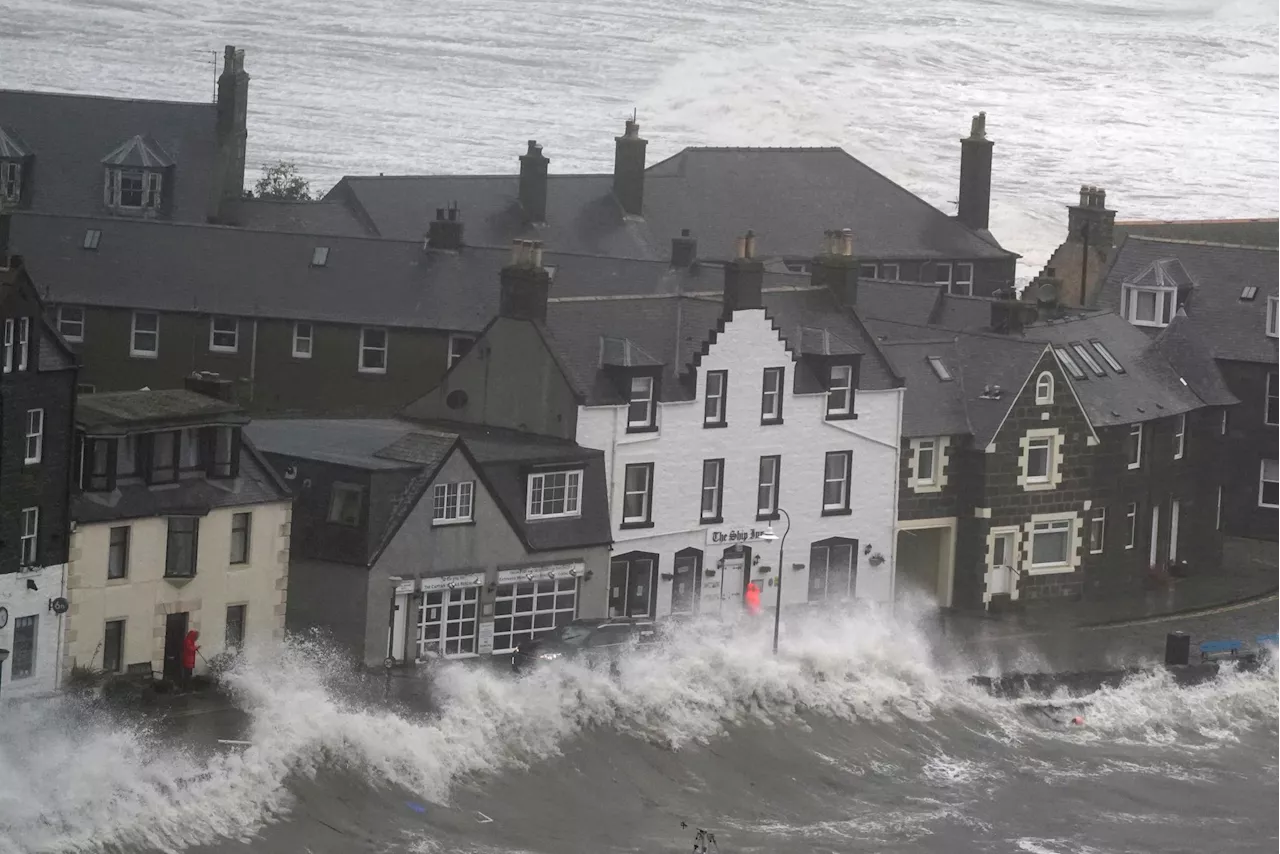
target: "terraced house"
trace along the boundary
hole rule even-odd
[[[900,464],[898,567],[900,589],[915,588],[944,606],[997,609],[1027,599],[1102,595],[1192,568],[1213,570],[1220,564],[1225,417],[1236,404],[1208,356],[1186,348],[1173,334],[1151,340],[1113,313],[1060,314],[1016,300],[993,300],[986,328],[948,329],[942,326],[874,320],[868,322],[907,383]]]
[[[553,286],[535,245],[517,244],[512,263],[503,270],[501,313],[434,391],[405,409],[407,418],[446,418],[557,435],[603,450],[613,542],[608,605],[611,615],[653,616],[738,612],[748,583],[762,585],[764,605],[785,604],[862,599],[888,602],[893,594],[893,519],[901,382],[856,316],[858,272],[849,234],[828,233],[824,252],[811,259],[812,279],[771,290],[750,234],[738,241],[737,258],[720,267],[673,267],[662,294],[549,298]],[[530,496],[538,495],[538,483],[529,480]]]

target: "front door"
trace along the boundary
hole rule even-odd
[[[431,657],[466,657],[477,653],[479,586],[459,586],[451,588],[424,592],[419,609],[418,630],[418,657],[423,659]]]
[[[733,614],[744,606],[743,596],[746,582],[744,573],[745,561],[742,557],[726,558],[724,560],[721,589],[722,599],[722,613]]]
[[[998,595],[1011,595],[1014,591],[1013,555],[1016,542],[1014,531],[993,533],[988,582],[988,593],[993,596]]]
[[[656,556],[648,553],[633,553],[615,558],[611,561],[609,607],[611,617],[653,617],[654,589],[657,563]]]
[[[694,615],[701,586],[701,575],[698,556],[693,555],[676,555],[673,576],[671,614],[676,615]]]
[[[184,612],[167,614],[166,618],[164,648],[163,676],[166,680],[174,682],[180,681],[182,674],[182,664],[183,642],[188,630],[189,612]]]
[[[857,540],[833,539],[824,542],[812,544],[810,552],[810,563],[808,601],[814,603],[846,599],[854,595],[856,566]]]

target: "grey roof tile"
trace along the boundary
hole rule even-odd
[[[245,428],[245,432],[263,452],[315,460],[371,470],[412,468],[418,463],[385,456],[380,453],[416,429],[411,423],[392,419],[256,419]]]
[[[149,429],[161,426],[203,422],[227,424],[248,423],[248,418],[238,405],[184,389],[135,390],[78,395],[76,403],[76,421],[78,426],[93,435],[105,435]]]
[[[187,103],[135,100],[42,92],[0,90],[0,125],[21,138],[24,148],[34,157],[32,211],[77,214],[102,207],[103,158],[136,136],[148,137],[176,165],[171,218],[178,221],[203,222],[207,219],[214,171],[216,108],[213,103]]]
[[[232,218],[237,226],[252,230],[289,232],[304,234],[345,236],[350,237],[372,236],[376,233],[367,226],[345,205],[332,201],[289,201],[269,199],[244,199],[237,202]]]
[[[1280,221],[1274,218],[1256,219],[1180,220],[1158,221],[1118,221],[1114,223],[1114,243],[1119,246],[1127,235],[1147,237],[1210,242],[1250,246],[1275,247],[1280,243]]]
[[[1215,361],[1184,312],[1179,311],[1169,326],[1158,335],[1152,345],[1187,382],[1192,390],[1207,406],[1231,406],[1239,401],[1230,391]]]

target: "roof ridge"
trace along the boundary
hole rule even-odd
[[[1205,246],[1224,248],[1256,250],[1260,251],[1277,252],[1280,248],[1275,246],[1261,246],[1249,244],[1237,244],[1212,241],[1201,241],[1173,238],[1160,237],[1128,233],[1125,238],[1144,242],[1178,244],[1182,245]]]
[[[15,89],[0,88],[0,95],[12,94],[19,95],[31,95],[43,97],[77,98],[91,100],[99,100],[132,103],[173,105],[216,108],[216,104],[212,101],[186,101],[174,99],[153,99],[95,94],[89,93]]]

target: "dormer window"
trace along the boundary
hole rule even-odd
[[[166,172],[173,167],[173,161],[154,140],[141,136],[133,136],[104,158],[104,205],[110,209],[123,212],[145,212],[158,211],[163,207]]]
[[[830,419],[847,417],[853,413],[853,369],[851,365],[830,365],[828,375],[826,417]]]
[[[21,195],[22,166],[21,161],[4,159],[0,161],[0,203],[16,205],[20,199]]]
[[[1278,322],[1278,303],[1280,300],[1277,296],[1268,296],[1267,301],[1266,335],[1273,338],[1280,337],[1280,322]]]
[[[1176,288],[1152,288],[1124,285],[1122,295],[1122,316],[1133,325],[1159,327],[1167,326],[1171,320],[1176,298]]]
[[[32,152],[15,132],[0,125],[0,208],[10,208],[18,206],[24,194],[24,174],[30,175],[29,165],[32,157]]]
[[[655,425],[655,413],[656,409],[655,396],[656,380],[651,376],[633,376],[630,380],[630,390],[627,414],[627,432],[640,432],[653,429]]]

